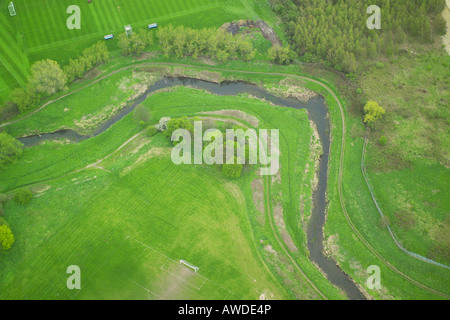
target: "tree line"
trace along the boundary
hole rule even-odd
[[[221,29],[203,28],[205,29],[194,29],[182,26],[175,27],[169,24],[168,26],[160,27],[156,33],[165,56],[174,56],[178,58],[182,58],[186,56],[191,56],[195,59],[201,56],[203,56],[224,62],[231,59],[240,59],[248,61],[254,58],[256,53],[252,43],[239,35],[234,36]]]

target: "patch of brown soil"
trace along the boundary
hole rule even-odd
[[[295,244],[287,230],[283,216],[283,209],[281,203],[277,203],[273,209],[273,213],[275,222],[280,231],[282,239],[288,247],[290,251],[295,252],[299,251],[298,250]]]
[[[253,196],[253,202],[256,208],[260,213],[258,219],[261,223],[265,222],[263,218],[265,213],[264,198],[264,184],[262,179],[256,179],[251,182],[251,188]]]

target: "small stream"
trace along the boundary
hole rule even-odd
[[[327,204],[326,200],[327,178],[330,143],[330,124],[324,99],[320,96],[311,99],[307,102],[302,102],[296,99],[278,97],[255,85],[240,81],[226,82],[219,84],[191,78],[163,78],[150,87],[143,95],[130,105],[124,108],[116,115],[101,125],[90,135],[81,135],[73,130],[66,129],[51,133],[24,137],[19,139],[25,146],[30,147],[36,145],[45,140],[67,139],[75,142],[79,142],[98,135],[102,133],[131,112],[134,108],[145,100],[149,94],[161,89],[177,86],[189,86],[194,88],[206,90],[217,95],[235,95],[247,93],[259,98],[267,100],[278,106],[307,110],[310,118],[316,125],[323,148],[324,154],[320,159],[318,187],[313,194],[313,210],[307,231],[307,245],[310,252],[310,259],[317,264],[326,275],[329,281],[343,290],[350,299],[366,299],[347,275],[337,266],[335,261],[328,259],[323,253],[323,227],[325,223],[326,208]]]

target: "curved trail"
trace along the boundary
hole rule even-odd
[[[346,220],[354,233],[367,249],[372,253],[387,267],[405,280],[422,289],[445,298],[450,299],[449,295],[428,287],[410,277],[399,270],[377,252],[362,235],[353,223],[349,215],[345,204],[343,192],[343,180],[344,162],[346,142],[346,126],[345,115],[343,106],[338,97],[330,87],[318,80],[304,76],[283,73],[269,72],[251,71],[228,69],[204,66],[174,63],[154,62],[145,62],[131,65],[120,68],[89,83],[75,90],[64,95],[49,101],[37,109],[23,117],[7,123],[0,124],[0,128],[20,121],[38,112],[50,104],[70,95],[86,88],[102,80],[120,72],[126,70],[140,66],[151,65],[157,65],[174,66],[190,68],[199,68],[208,70],[230,72],[244,74],[254,74],[276,76],[290,77],[308,81],[316,84],[322,87],[331,95],[338,105],[341,113],[342,129],[342,136],[338,175],[338,193],[340,204]],[[311,279],[307,279],[312,283]],[[313,288],[316,288],[314,284]],[[289,255],[292,260],[293,258]]]

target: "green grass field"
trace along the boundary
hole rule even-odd
[[[255,174],[251,172],[234,182],[225,179],[217,169],[206,166],[175,166],[170,160],[168,140],[159,134],[151,139],[141,137],[119,152],[114,152],[121,144],[140,130],[129,115],[101,135],[77,144],[46,143],[26,150],[23,158],[2,174],[0,185],[10,190],[21,185],[47,180],[31,187],[39,193],[30,205],[22,207],[10,202],[5,208],[7,221],[15,231],[17,242],[13,249],[2,254],[0,288],[1,298],[111,299],[124,298],[147,299],[175,298],[192,299],[257,299],[262,295],[277,299],[303,298],[314,299],[320,298],[302,276],[291,269],[272,235],[268,223],[261,221],[260,213],[256,211],[250,186]],[[229,109],[237,108],[258,116],[264,128],[283,127],[284,136],[289,139],[282,143],[282,150],[290,149],[291,165],[286,155],[281,165],[286,166],[283,176],[288,182],[291,175],[300,176],[308,159],[309,147],[288,146],[287,141],[309,140],[311,134],[306,114],[302,111],[272,107],[261,101],[244,97],[220,97],[187,88],[180,88],[150,96],[144,103],[152,112],[154,124],[162,116],[193,115],[201,111]],[[73,115],[58,111],[75,98],[80,101],[89,96],[94,87],[68,97],[50,106],[48,110],[61,115],[46,127],[46,113],[38,113],[27,119],[43,130],[65,126]],[[339,294],[308,261],[302,249],[295,256],[307,273],[329,297],[340,298]],[[78,293],[67,290],[65,268],[71,264],[79,265],[83,271],[83,289]],[[105,97],[120,86],[121,80],[130,78],[131,71],[125,71],[95,85],[105,89]],[[176,262],[180,259],[185,259],[200,267],[199,274],[194,274]],[[69,174],[112,153],[100,167]],[[103,105],[101,96],[86,109],[80,109],[80,113],[89,113]],[[291,205],[291,192],[283,187],[283,206]],[[296,191],[307,196],[311,191],[311,187]],[[273,251],[266,251],[269,243]]]
[[[24,85],[29,71],[29,66],[35,61],[47,58],[53,59],[63,65],[67,63],[70,58],[75,58],[83,49],[96,42],[103,39],[104,35],[112,33],[116,35],[124,31],[124,26],[130,24],[134,29],[146,28],[149,23],[183,25],[196,28],[213,27],[220,27],[223,23],[238,19],[251,18],[274,19],[267,4],[249,0],[187,0],[95,0],[90,4],[85,0],[76,0],[69,2],[53,0],[36,0],[31,2],[24,0],[16,0],[14,3],[17,15],[11,17],[7,8],[8,2],[1,2],[0,7],[0,25],[2,32],[0,36],[0,99],[4,100],[8,98],[10,90],[20,85]],[[67,29],[66,22],[70,15],[66,12],[69,5],[76,5],[80,7],[81,15],[81,29]],[[116,50],[117,45],[115,39],[107,42],[110,50]]]
[[[57,143],[48,143],[27,150],[22,160],[3,173],[0,183],[5,191],[27,184],[42,181],[49,185],[55,183],[70,184],[75,176],[57,179],[74,170],[80,169],[113,152],[128,138],[140,131],[129,116],[101,135],[78,144],[61,145]],[[377,213],[364,186],[361,174],[350,169],[359,165],[363,141],[354,134],[355,126],[362,130],[360,119],[347,114],[348,142],[344,180],[345,199],[353,221],[357,227],[377,250],[381,250],[382,256],[401,270],[420,282],[445,293],[446,287],[445,273],[440,272],[435,268],[406,256],[397,249],[387,233],[379,226]],[[434,298],[438,297],[413,285],[388,268],[361,243],[357,239],[345,220],[339,206],[336,187],[338,156],[330,159],[329,193],[330,203],[326,231],[327,236],[339,234],[337,241],[340,250],[335,255],[341,267],[364,287],[366,278],[364,268],[373,264],[381,264],[383,277],[383,292],[371,291],[374,296],[380,298],[397,298],[415,297]],[[300,144],[290,147],[283,142],[308,139],[304,131],[293,130],[296,121],[306,121],[284,109],[261,108],[262,103],[245,98],[209,96],[187,89],[180,88],[174,92],[159,93],[146,100],[145,104],[151,108],[155,122],[163,115],[194,115],[193,110],[204,111],[209,109],[237,108],[259,116],[264,126],[285,128],[284,134],[287,139],[282,141],[282,149],[296,150]],[[265,245],[270,244],[277,253],[283,252],[273,237],[267,220],[262,225],[255,212],[250,185],[254,177],[248,176],[237,182],[246,199],[248,216],[255,239],[261,239]],[[286,206],[285,219],[290,233],[297,243],[304,243],[305,235],[298,227],[297,209],[300,205],[298,194],[308,195],[311,191],[310,187],[293,189],[282,183],[283,207]],[[35,114],[26,119],[28,125],[45,130],[72,122],[71,114],[57,111],[65,107],[63,101],[70,101],[70,96],[48,107],[55,115],[56,124],[45,122],[45,112]],[[282,181],[301,181],[309,151],[299,149],[289,160],[282,157],[282,169]],[[290,281],[289,276],[298,279],[301,275],[294,276],[291,265],[282,257],[277,260],[266,251],[264,246],[257,245],[256,251],[279,281]],[[336,292],[309,261],[302,245],[300,251],[292,255],[308,276],[329,297],[340,298]],[[323,94],[327,100],[333,125],[332,130],[333,139],[332,155],[338,153],[340,142],[340,131],[339,114],[335,101],[318,86],[306,83],[308,87]],[[236,77],[236,72],[224,71],[221,76],[230,79],[238,78],[272,87],[285,77],[242,73]],[[14,213],[18,207],[12,204],[7,209],[6,217],[13,227],[22,230],[17,237],[25,236],[28,224],[24,222],[25,216]],[[289,287],[288,297],[317,298],[316,294],[306,285]],[[243,65],[231,61],[227,67],[231,69],[259,69],[266,72],[281,71],[270,66]],[[51,221],[42,216],[42,230],[36,229],[35,238],[45,242],[41,234],[48,234],[44,229],[52,225],[57,226],[67,218]],[[16,259],[23,259],[33,251],[34,244],[27,242],[30,247],[6,252],[6,257],[16,255]],[[105,97],[114,91],[114,85],[120,85],[119,77],[113,76],[110,81],[97,84],[106,88]],[[126,63],[135,63],[126,59],[121,63],[116,60],[102,69],[111,70]],[[5,261],[6,279],[12,280],[15,269]],[[193,77],[204,68],[194,67],[184,72]],[[157,147],[167,146],[166,140],[153,140]],[[115,167],[124,165],[110,160],[105,165]],[[85,112],[92,112],[97,105],[82,107]],[[283,70],[287,73],[299,71],[286,66]],[[27,272],[24,264],[20,273],[22,278]],[[174,67],[173,72],[179,75],[181,69]],[[93,297],[98,294],[94,289],[88,296]],[[130,73],[124,70],[123,77],[130,77]],[[151,242],[140,241],[153,248]],[[272,186],[275,193],[280,187]],[[31,261],[41,258],[30,256]],[[106,272],[104,281],[111,276]],[[103,98],[99,96],[97,100],[100,104]],[[173,107],[167,108],[168,100]],[[100,169],[98,178],[104,173]],[[217,177],[217,173],[207,171]],[[286,124],[292,120],[292,126]],[[266,192],[271,192],[266,185]],[[130,293],[130,298],[137,296]],[[83,101],[82,94],[78,100]]]
[[[256,209],[254,183],[259,177],[252,171],[231,183],[217,169],[205,166],[179,167],[173,165],[167,152],[170,145],[160,134],[148,139],[141,135],[119,152],[114,151],[142,130],[129,115],[100,135],[80,143],[50,142],[26,149],[22,158],[0,173],[0,192],[12,194],[17,187],[30,186],[37,194],[30,205],[19,206],[10,200],[5,207],[5,218],[13,230],[17,241],[11,250],[0,253],[0,299],[32,298],[81,299],[135,298],[140,299],[258,299],[260,295],[280,299],[318,299],[322,296],[307,283],[310,279],[327,298],[343,299],[342,293],[330,284],[308,259],[303,219],[308,218],[314,173],[309,144],[312,133],[305,112],[278,108],[246,96],[220,97],[187,88],[178,88],[153,95],[142,103],[152,111],[152,125],[164,116],[193,116],[202,111],[238,109],[258,117],[261,128],[281,128],[281,182],[262,180],[263,215]],[[387,116],[372,133],[367,153],[368,174],[378,200],[400,242],[409,250],[448,264],[448,109],[445,104],[449,97],[448,79],[449,57],[437,51],[427,55],[400,57],[373,67],[360,83],[365,92],[387,109]],[[233,20],[249,18],[266,20],[279,32],[268,3],[254,0],[128,0],[103,0],[62,2],[55,0],[15,0],[16,16],[10,18],[5,1],[0,4],[0,104],[13,88],[25,85],[31,63],[49,57],[63,65],[105,34],[123,32],[123,25],[130,24],[136,29],[150,23],[183,25],[197,28],[216,27]],[[342,120],[336,100],[323,87],[306,80],[301,85],[325,96],[330,113],[332,141],[327,194],[329,201],[325,228],[326,246],[341,268],[365,289],[368,265],[380,265],[383,290],[367,290],[374,297],[380,299],[427,299],[448,298],[449,282],[448,271],[413,258],[399,250],[384,227],[360,171],[364,126],[359,115],[355,115],[344,95],[340,96],[335,86],[340,80],[330,73],[316,76],[336,93],[344,106],[346,141],[342,195],[351,223],[342,210],[338,188],[338,178],[342,132]],[[1,128],[15,137],[67,128],[86,134],[129,102],[141,82],[152,83],[161,77],[156,70],[148,77],[138,76],[149,72],[144,67],[125,70],[53,103],[35,114],[30,110],[17,118],[18,122]],[[191,68],[163,66],[165,74],[198,77],[201,72],[216,72],[221,79],[249,81],[270,89],[281,88],[280,82],[287,77],[270,73],[306,74],[302,65],[280,66],[266,63],[269,42],[258,33],[249,35],[258,52],[255,61],[246,63],[236,60],[212,66],[188,57],[175,61],[162,55],[149,58],[118,57],[116,39],[107,42],[113,61],[97,68],[95,77],[106,75],[120,68],[147,62],[190,64]],[[71,263],[82,267],[83,290],[76,292],[67,291],[65,270]],[[275,226],[276,232],[291,236],[299,251],[290,250],[284,241],[279,242],[272,227],[275,208],[281,206],[286,227]],[[71,3],[81,7],[81,31],[66,28],[67,8]],[[201,268],[198,275],[176,262],[184,258]],[[78,89],[93,80],[86,78],[71,84],[69,91]],[[388,145],[383,149],[377,142],[381,135],[387,135]],[[84,168],[104,157],[100,167]],[[293,266],[292,261],[301,266],[301,272]],[[242,119],[230,118],[248,125]]]

